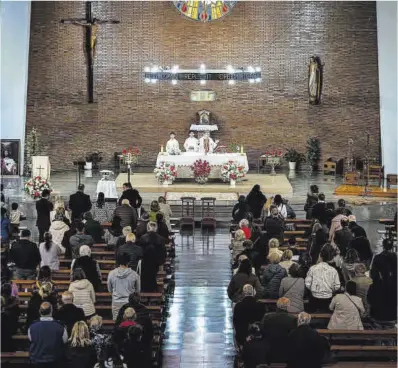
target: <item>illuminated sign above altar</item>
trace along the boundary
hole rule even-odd
[[[202,64],[199,69],[179,69],[177,65],[172,68],[166,67],[148,67],[144,69],[144,81],[147,83],[155,83],[158,81],[171,81],[172,84],[176,84],[179,81],[199,81],[201,85],[206,83],[206,81],[228,81],[229,84],[233,84],[236,82],[243,82],[256,83],[261,82],[261,68],[257,67],[256,68],[252,67],[245,68],[241,67],[233,69],[231,65],[224,69],[208,69]]]

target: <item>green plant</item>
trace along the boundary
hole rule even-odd
[[[307,160],[310,165],[312,169],[316,167],[321,157],[321,153],[320,144],[319,138],[315,137],[309,137],[307,141]]]
[[[297,163],[305,161],[305,155],[299,152],[293,148],[289,148],[284,155],[284,159],[288,162],[297,162]]]

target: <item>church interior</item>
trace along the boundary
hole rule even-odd
[[[1,182],[2,328],[1,364],[6,367],[173,367],[304,368],[308,367],[365,368],[397,367],[397,215],[398,179],[397,148],[397,1],[172,1],[1,1]],[[136,281],[122,286],[121,271]],[[82,281],[90,286],[91,296],[82,296]],[[60,334],[59,339],[45,337],[44,328]],[[70,324],[61,317],[74,306]]]

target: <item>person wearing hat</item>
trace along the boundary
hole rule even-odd
[[[92,206],[91,200],[89,195],[85,194],[84,191],[85,187],[84,184],[80,184],[76,193],[71,195],[70,196],[69,203],[69,207],[72,212],[72,221],[77,219],[81,220],[83,216],[83,214],[91,210]]]
[[[15,270],[14,279],[30,280],[34,280],[37,275],[37,268],[41,262],[41,258],[38,246],[30,240],[31,234],[30,230],[25,229],[22,230],[20,240],[16,242],[11,245],[10,254],[10,259],[15,265]]]

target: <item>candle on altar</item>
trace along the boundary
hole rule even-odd
[[[130,162],[131,162],[131,154],[132,153],[128,152],[127,157],[127,161]]]
[[[164,151],[163,145],[161,145],[161,153],[163,153],[163,149]]]
[[[239,153],[243,154],[244,153],[243,150],[243,145],[241,145],[241,151],[240,149],[241,152]]]

